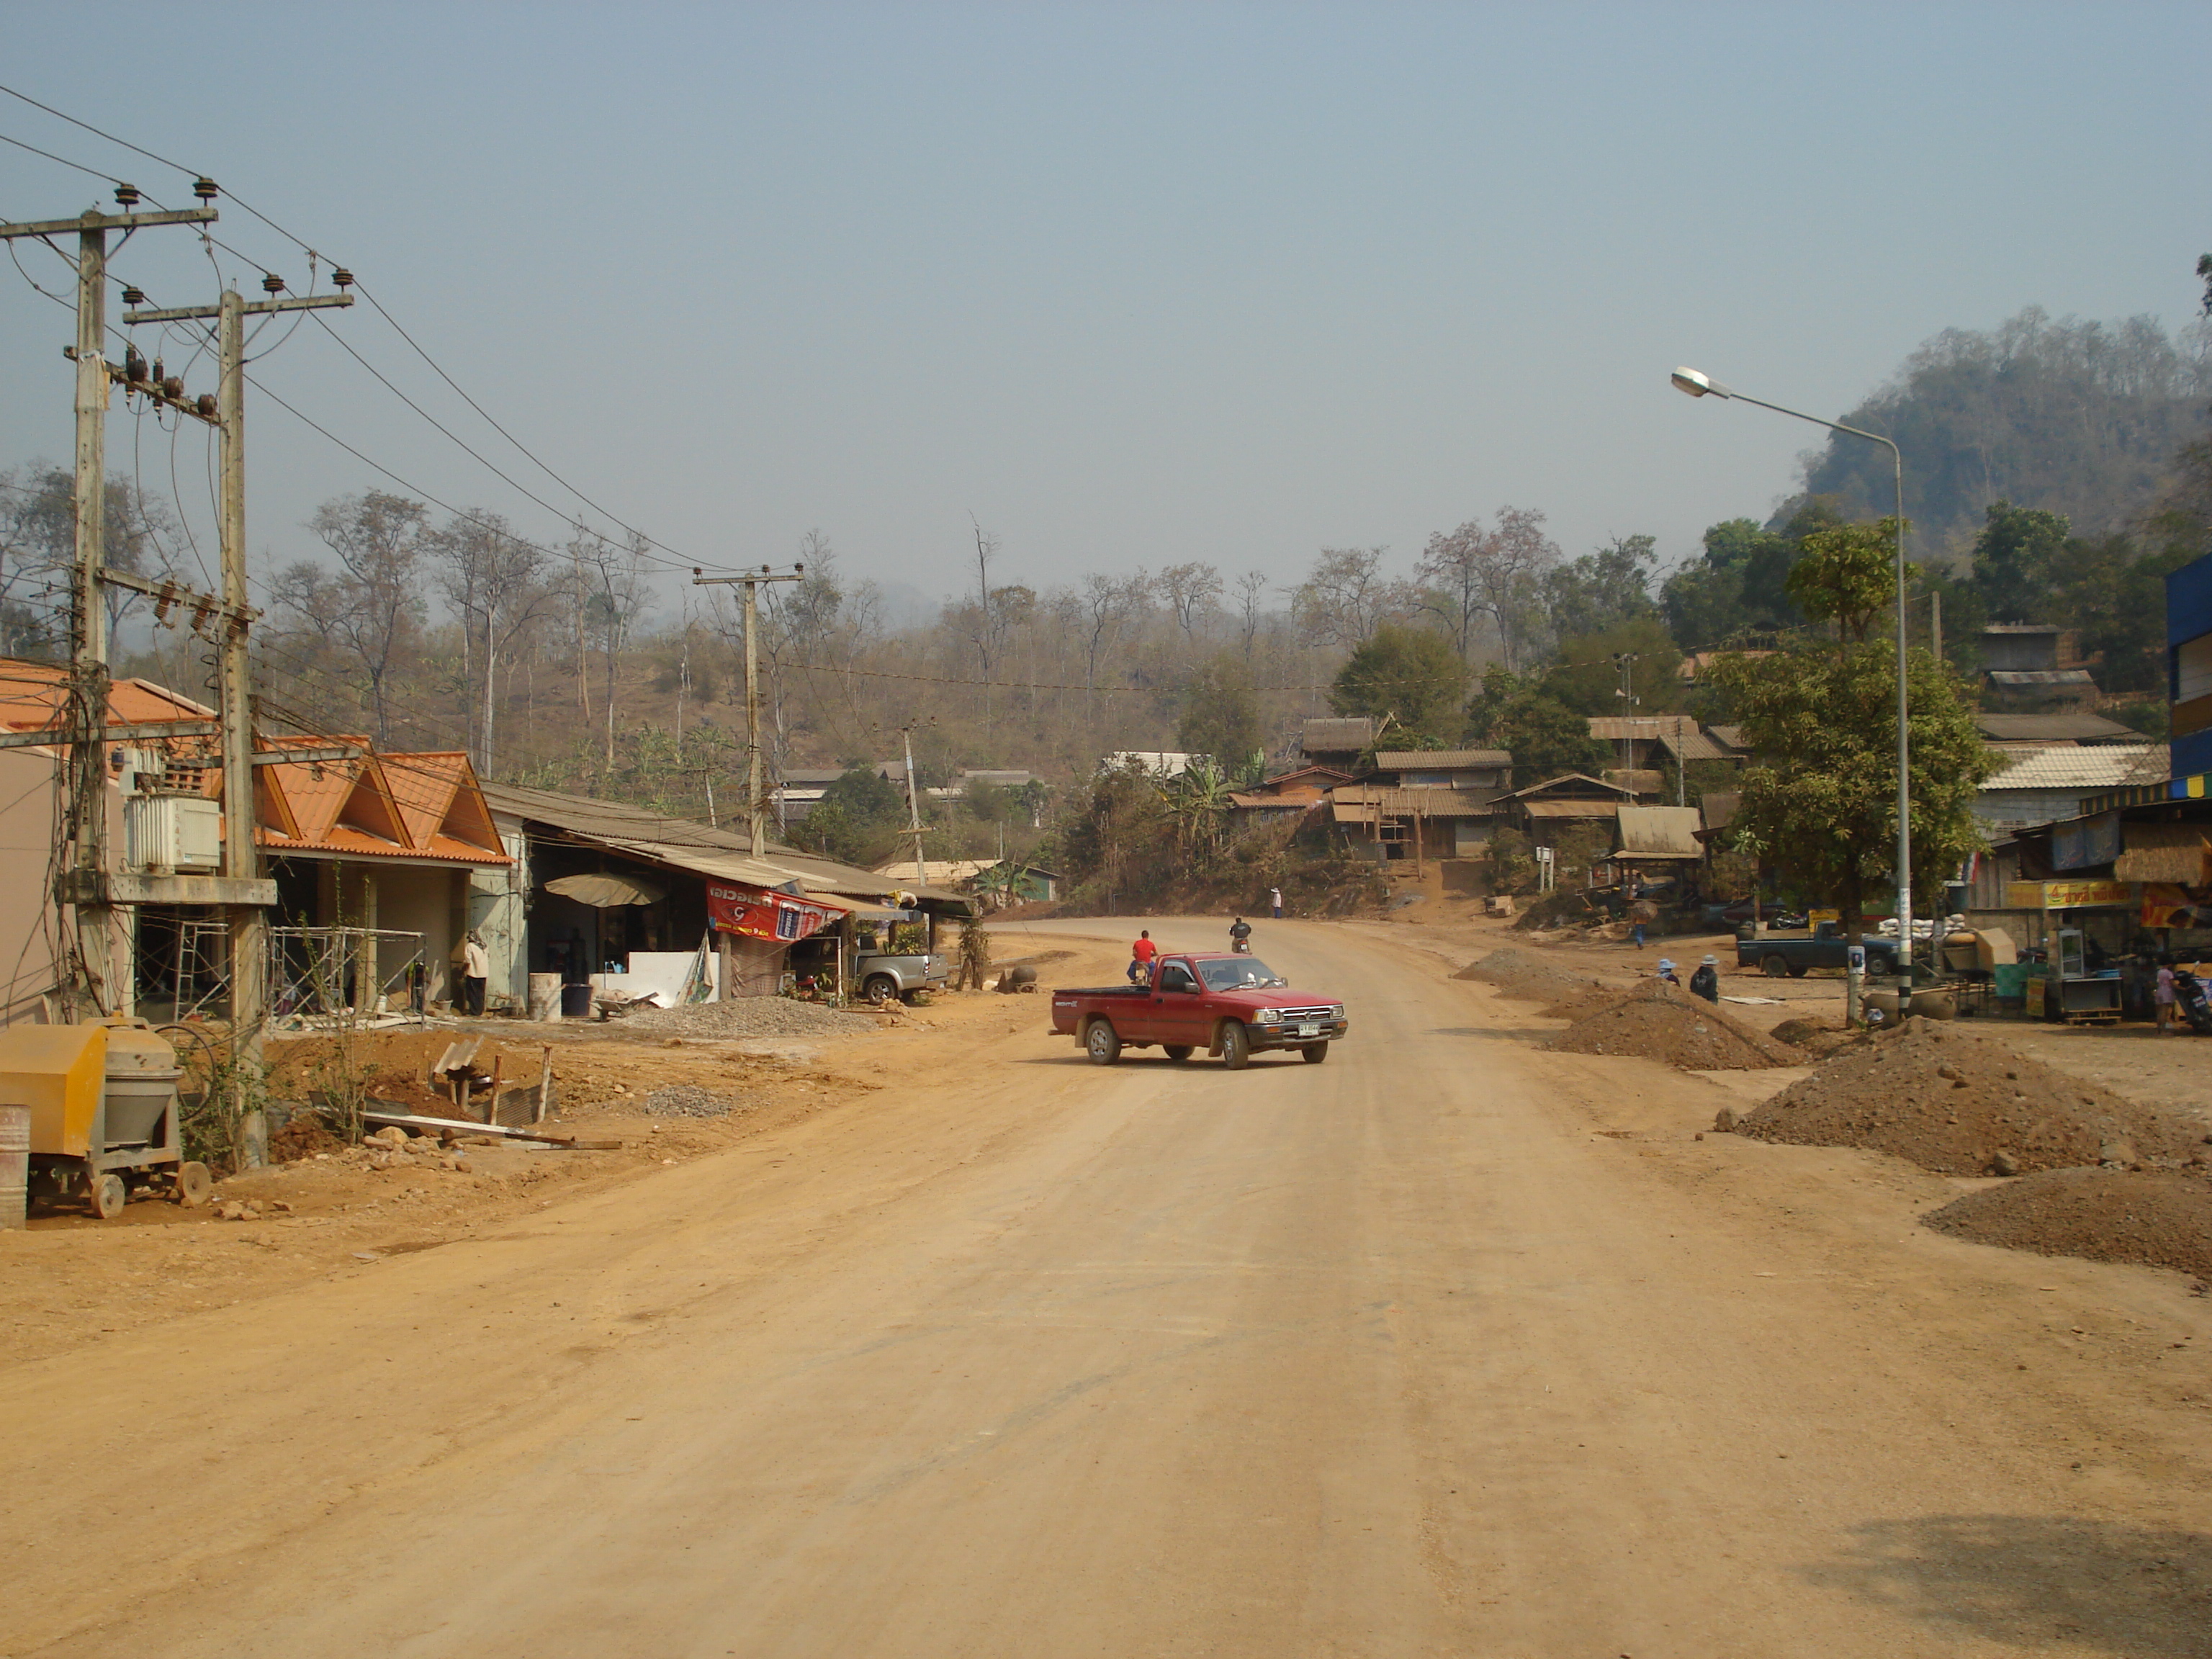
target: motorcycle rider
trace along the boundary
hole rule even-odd
[[[1249,952],[1249,939],[1252,930],[1249,925],[1239,915],[1235,918],[1229,931],[1232,944],[1232,951],[1238,953]]]

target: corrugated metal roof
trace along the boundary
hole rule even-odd
[[[1375,759],[1378,769],[1399,771],[1412,770],[1497,769],[1510,768],[1513,762],[1509,751],[1491,749],[1377,752]]]
[[[1709,833],[1729,827],[1741,808],[1741,793],[1733,792],[1708,792],[1703,796],[1701,805],[1705,830]]]
[[[1399,788],[1379,786],[1346,785],[1330,793],[1332,803],[1361,805],[1389,816],[1421,816],[1430,817],[1487,817],[1494,815],[1491,799],[1478,792],[1432,787]]]
[[[1984,793],[2036,789],[2106,789],[2164,780],[2169,774],[2168,747],[2161,743],[2052,746],[2021,755],[2013,764],[1983,785]]]
[[[1355,752],[1368,746],[1376,738],[1375,720],[1369,717],[1310,719],[1304,722],[1300,738],[1300,748],[1306,754]]]
[[[2087,671],[2079,669],[2027,671],[2009,670],[1989,670],[1988,678],[1993,684],[2002,686],[2094,686],[2094,681]]]
[[[1655,739],[1663,735],[1697,730],[1695,718],[1686,714],[1636,717],[1589,717],[1588,722],[1590,736],[1607,741]]]
[[[1733,725],[1716,725],[1705,728],[1717,741],[1734,750],[1747,752],[1750,746],[1744,738],[1742,726]]]
[[[1619,802],[1605,800],[1568,799],[1528,801],[1521,803],[1520,810],[1534,819],[1612,819],[1622,809]]]
[[[1622,805],[1617,809],[1620,829],[1620,856],[1701,859],[1704,852],[1696,839],[1696,832],[1702,827],[1700,809],[1690,807]]]
[[[1704,731],[1692,731],[1676,734],[1662,734],[1659,739],[1661,744],[1681,761],[1725,760],[1737,757],[1737,751]]]
[[[2072,713],[2044,714],[1979,713],[1974,717],[1977,727],[1986,738],[1997,742],[2050,743],[2137,743],[2143,735],[2121,724],[2092,714]]]
[[[1562,785],[1577,783],[1589,785],[1599,789],[1613,791],[1617,795],[1632,795],[1632,791],[1579,772],[1559,775],[1513,792],[1500,799],[1523,799]]]
[[[2002,623],[1986,623],[1979,631],[1985,635],[2056,635],[2064,631],[2061,625],[2051,624]]]

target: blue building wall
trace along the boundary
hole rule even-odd
[[[2178,650],[2180,646],[2212,632],[2212,556],[2206,556],[2166,576],[2168,696],[2170,704],[2179,698]],[[2176,778],[2212,772],[2212,726],[2204,729],[2172,738],[2171,744],[2171,770]]]

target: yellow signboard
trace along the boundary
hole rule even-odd
[[[2014,882],[2007,884],[2007,905],[2008,908],[2054,910],[2087,908],[2123,908],[2134,906],[2138,899],[2134,884],[2106,879],[2056,880]]]

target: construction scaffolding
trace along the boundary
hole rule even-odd
[[[136,943],[136,1011],[150,1018],[166,1017],[173,1022],[230,1018],[230,921],[219,912],[198,912],[179,908],[146,907],[138,913]]]
[[[343,927],[274,927],[268,929],[268,979],[272,1017],[294,1027],[398,1020],[426,1021],[424,936],[418,933]]]

